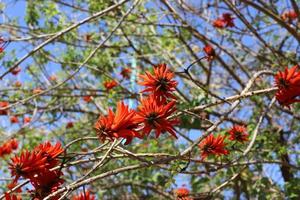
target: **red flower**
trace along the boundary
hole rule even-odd
[[[211,45],[206,45],[203,49],[203,50],[206,54],[206,59],[209,61],[213,60],[216,55],[214,50]]]
[[[0,103],[0,115],[7,115],[8,113],[8,109],[2,109],[9,106],[9,103],[4,101],[3,101],[1,102]]]
[[[122,78],[129,79],[130,77],[131,69],[129,68],[123,68],[120,74],[124,77]]]
[[[227,132],[230,134],[229,140],[241,142],[243,143],[244,141],[248,141],[249,137],[248,139],[249,135],[248,134],[245,126],[235,125]]]
[[[17,186],[17,182],[13,182],[15,181],[12,182],[7,185],[7,187],[10,191],[11,190]],[[15,192],[19,193],[23,191],[22,190],[20,186]]]
[[[141,92],[149,92],[153,93],[155,97],[164,100],[169,97],[175,99],[175,97],[172,93],[177,85],[177,81],[173,80],[174,76],[174,73],[169,70],[166,65],[167,64],[160,64],[156,66],[154,66],[154,74],[147,72],[146,71],[146,75],[140,75],[140,77],[144,80],[138,83],[147,88]]]
[[[73,128],[74,125],[73,122],[68,122],[66,126],[67,129]]]
[[[11,139],[9,142],[12,149],[15,150],[18,148],[18,141],[15,139]]]
[[[179,188],[175,190],[176,200],[193,200],[193,199],[189,197],[189,195],[190,191],[186,188],[184,187],[180,187],[182,188]]]
[[[52,171],[46,169],[41,171],[39,171],[41,172],[34,177],[30,179],[31,184],[32,184],[35,189],[31,191],[33,198],[33,199],[38,200],[36,199],[41,200],[43,199],[50,194],[58,190],[60,186],[64,183],[64,180],[61,178],[59,178],[63,175],[61,171],[58,170]],[[54,200],[58,200],[60,196],[61,195],[58,195],[50,199]]]
[[[117,86],[119,84],[114,80],[110,81],[108,81],[104,82],[104,86],[106,89],[108,91]]]
[[[9,142],[4,144],[0,147],[0,157],[2,157],[11,153],[12,151],[12,149],[10,143]]]
[[[0,39],[0,53],[2,53],[8,44],[9,42],[4,40],[1,36]]]
[[[92,99],[92,97],[88,95],[86,96],[84,96],[83,99],[86,103],[89,103]]]
[[[41,144],[35,148],[35,151],[42,154],[42,156],[47,158],[47,164],[49,165],[48,168],[50,168],[54,167],[58,164],[58,160],[56,159],[64,150],[61,146],[61,145],[58,141],[55,146],[54,144],[53,147],[50,142],[46,142],[43,144]]]
[[[136,118],[136,112],[133,110],[129,109],[127,105],[126,106],[123,102],[119,102],[117,105],[116,113],[114,113],[110,108],[108,111],[108,115],[106,116],[100,116],[94,126],[97,132],[97,134],[100,140],[104,141],[105,139],[109,139],[111,140],[115,138],[123,138],[127,139],[125,144],[129,144],[132,140],[135,137],[142,138],[142,136],[135,130],[138,126],[138,124]]]
[[[137,112],[138,117],[137,118],[138,123],[143,123],[143,126],[144,125],[142,130],[144,134],[149,135],[150,131],[154,129],[156,132],[156,137],[160,137],[158,136],[163,132],[168,132],[176,138],[177,138],[175,130],[173,126],[179,123],[177,119],[168,119],[172,113],[176,111],[175,105],[175,101],[172,101],[166,104],[161,103],[163,102],[158,102],[155,97],[152,95],[145,99],[141,99],[141,104],[138,108],[139,112]]]
[[[45,168],[46,164],[46,160],[47,158],[45,157],[40,153],[33,152],[23,151],[20,156],[16,156],[12,158],[11,157],[11,162],[9,167],[11,171],[12,176],[15,176],[15,182],[21,176],[25,177],[23,178],[28,178],[32,177],[41,170]]]
[[[298,68],[298,65],[295,65],[295,66],[290,69],[289,70],[286,66],[285,71],[279,71],[275,76],[275,85],[280,89],[289,89],[295,87],[299,87],[300,85],[300,72]]]
[[[223,29],[226,25],[224,21],[222,20],[224,19],[218,18],[215,20],[214,19],[213,26],[216,28]]]
[[[216,137],[215,138],[213,134],[211,134],[205,138],[199,145],[199,146],[202,151],[202,155],[201,153],[202,160],[206,158],[206,157],[210,155],[214,155],[219,156],[223,154],[225,155],[229,154],[229,151],[225,149],[226,143],[224,143],[225,135],[223,138],[220,134]]]
[[[18,75],[21,70],[21,68],[19,67],[15,67],[17,68],[13,68],[10,72],[14,75],[16,75],[14,76]]]
[[[298,68],[298,65],[295,66],[290,69],[286,68],[285,67],[285,71],[279,71],[275,76],[275,84],[278,88],[277,92],[276,93],[276,98],[281,105],[289,107],[291,103],[299,102],[300,100],[296,98],[300,95],[300,72]]]
[[[22,200],[22,198],[21,197],[14,194],[11,194],[5,193],[5,200]]]
[[[78,195],[73,197],[72,200],[95,200],[95,196],[90,194],[90,192],[88,191],[84,192],[83,192]]]
[[[31,122],[31,118],[29,117],[24,117],[24,124],[30,123]]]
[[[284,21],[288,21],[290,23],[298,18],[297,13],[293,10],[288,10],[284,12],[283,13],[281,16],[281,17]]]
[[[17,117],[18,116],[12,116],[10,117],[10,121],[13,125],[13,123],[18,123],[19,121]]]
[[[61,143],[55,143],[57,144],[52,146],[50,142],[46,142],[34,148],[33,152],[27,152],[29,151],[22,152],[20,156],[16,156],[12,159],[9,167],[11,171],[11,175],[15,177],[14,182],[16,182],[21,175],[24,178],[29,179],[35,190],[30,190],[33,199],[37,200],[41,200],[45,197],[54,192],[62,185],[64,181],[61,177],[64,174],[59,170],[50,170],[54,167],[59,164],[57,158],[64,150],[61,147]],[[58,195],[50,199],[55,200],[59,199],[60,195]]]
[[[225,21],[225,26],[228,27],[234,27],[235,26],[234,21],[234,17],[233,19],[232,14],[228,13],[223,13],[222,15],[224,23]]]
[[[224,13],[223,12],[222,17],[217,18],[213,23],[213,26],[217,28],[224,29],[222,28],[233,27],[235,26],[234,21],[234,17],[233,19],[232,14],[228,13]]]
[[[11,194],[5,193],[5,200],[21,200],[21,196],[19,195],[14,194],[10,193]],[[7,185],[8,190],[9,189],[10,190],[16,187],[17,186],[17,182],[13,182],[15,181],[12,182]],[[20,187],[14,192],[17,193],[21,193],[22,191],[21,187]]]
[[[18,147],[18,143],[16,139],[12,139],[8,141],[1,146],[0,147],[0,157],[2,157],[11,153],[12,151],[17,149]]]

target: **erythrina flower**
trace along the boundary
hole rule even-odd
[[[297,13],[293,10],[286,10],[288,11],[284,11],[282,15],[281,14],[281,18],[285,21],[289,21],[287,22],[292,23],[292,21],[296,20],[298,16],[297,17]]]
[[[74,125],[73,122],[68,122],[66,126],[67,129],[73,128]]]
[[[12,151],[17,149],[18,147],[18,143],[16,139],[12,139],[6,142],[1,146],[0,147],[0,157],[2,157],[6,155],[11,153]]]
[[[83,100],[87,103],[91,102],[92,98],[90,95],[87,95],[83,97]]]
[[[31,122],[31,118],[29,117],[24,117],[24,124],[30,123]]]
[[[300,95],[300,72],[298,68],[298,64],[290,69],[286,68],[285,69],[284,71],[279,71],[275,76],[275,84],[278,88],[277,92],[276,93],[276,98],[281,105],[285,106],[290,107],[290,104],[297,102],[300,102],[300,100],[296,98]]]
[[[0,157],[2,157],[11,153],[12,152],[12,148],[10,144],[11,143],[7,143],[3,144],[0,148]]]
[[[213,25],[214,27],[222,29],[228,27],[233,27],[235,26],[234,21],[234,17],[233,19],[232,14],[228,13],[224,13],[223,12],[222,17],[217,18],[213,23]]]
[[[15,176],[15,180],[16,182],[21,175],[25,178],[29,178],[34,177],[35,174],[41,170],[46,166],[46,160],[47,158],[42,155],[40,151],[40,153],[25,151],[23,151],[20,156],[16,156],[12,158],[11,157],[11,162],[9,167],[11,171],[12,176]]]
[[[155,66],[154,67],[154,74],[147,72],[146,71],[146,75],[140,75],[140,78],[144,79],[142,80],[144,81],[139,82],[139,84],[146,87],[142,92],[149,92],[153,93],[155,97],[165,101],[167,97],[175,99],[175,97],[172,93],[177,85],[177,81],[173,80],[174,76],[174,73],[169,70],[166,65],[167,64],[160,64]]]
[[[5,193],[5,200],[22,200],[22,198],[21,197],[14,194]]]
[[[129,68],[123,68],[120,74],[121,74],[123,78],[128,79],[130,78],[131,69]]]
[[[51,143],[50,142],[46,142],[43,144],[41,144],[35,148],[35,151],[41,153],[43,157],[46,157],[47,159],[47,164],[49,164],[49,168],[51,168],[57,165],[58,161],[56,158],[63,152],[64,152],[64,149],[62,148],[60,143],[58,141],[55,145],[51,145]]]
[[[249,137],[248,139],[249,135],[248,134],[245,126],[235,125],[227,132],[230,134],[229,140],[241,142],[243,143],[244,141],[248,141]]]
[[[15,177],[14,182],[16,183],[19,177],[21,176],[24,178],[28,179],[34,188],[34,190],[29,190],[31,193],[32,199],[39,200],[43,199],[50,194],[58,190],[64,181],[61,177],[63,175],[60,169],[55,170],[51,169],[59,164],[57,158],[64,150],[61,147],[61,143],[55,143],[57,144],[52,146],[50,142],[46,142],[43,144],[41,144],[35,147],[33,151],[23,151],[20,156],[16,156],[12,159],[9,167],[11,171],[11,175]],[[55,200],[59,199],[60,195],[58,195],[50,199]]]
[[[87,191],[80,193],[80,194],[73,197],[72,200],[95,200],[95,196],[89,193],[91,192],[88,191]]]
[[[213,60],[216,55],[214,50],[211,45],[206,45],[203,49],[206,54],[206,59],[209,61]]]
[[[215,156],[225,155],[229,154],[229,151],[225,149],[226,143],[224,143],[225,135],[223,138],[220,134],[216,137],[215,138],[213,134],[211,134],[205,138],[199,145],[200,148],[202,152],[201,156],[203,161],[207,156],[212,155],[217,155]]]
[[[233,18],[231,13],[224,13],[222,15],[224,23],[225,21],[225,26],[228,27],[234,27],[235,25],[233,20],[235,19]]]
[[[9,142],[12,149],[15,150],[18,148],[18,141],[15,139],[11,139]]]
[[[10,121],[12,124],[20,122],[19,121],[17,116],[11,116],[10,119]]]
[[[11,194],[8,193],[5,193],[5,200],[21,200],[21,198],[20,194],[16,195],[16,194],[9,193]],[[10,190],[16,187],[17,186],[17,182],[13,182],[15,181],[12,182],[7,185],[8,190],[9,189]],[[21,187],[19,187],[19,188],[15,190],[15,193],[21,193],[22,191]]]
[[[8,109],[4,109],[4,108],[9,106],[9,103],[5,101],[1,101],[3,102],[0,102],[0,115],[7,115],[8,113]]]
[[[215,20],[214,19],[213,26],[216,28],[222,29],[226,26],[224,21],[222,20],[224,19],[218,18]]]
[[[104,86],[106,89],[108,91],[112,89],[118,85],[118,83],[114,80],[110,80],[112,81],[108,81],[104,82]]]
[[[37,175],[30,179],[31,184],[32,184],[35,189],[31,191],[33,199],[37,200],[41,200],[43,199],[50,194],[58,190],[60,186],[64,183],[64,179],[60,178],[63,174],[60,170],[56,170],[52,171],[45,169],[46,170],[41,170]],[[54,197],[50,199],[52,200],[58,200],[60,196],[61,195],[57,195]]]
[[[300,72],[298,68],[298,65],[296,65],[289,69],[286,67],[284,71],[279,71],[275,76],[275,85],[280,89],[289,89],[295,87],[295,88],[300,87]]]
[[[179,199],[181,200],[185,200],[189,199],[188,197],[190,192],[187,188],[183,187],[176,189],[175,192],[176,198],[179,200]]]
[[[177,138],[175,130],[173,126],[179,123],[177,119],[168,119],[172,113],[176,111],[175,105],[175,101],[172,101],[166,104],[162,102],[157,101],[157,99],[152,95],[145,99],[141,99],[141,104],[138,108],[139,112],[137,112],[137,120],[139,123],[143,123],[143,128],[142,130],[144,134],[149,135],[150,131],[154,129],[156,133],[156,137],[160,137],[158,136],[163,132],[168,132],[176,138]]]
[[[0,39],[0,53],[2,53],[8,44],[9,42],[4,40],[1,36]]]
[[[21,70],[21,68],[19,67],[15,67],[17,68],[13,68],[10,72],[14,75],[18,75]]]
[[[10,190],[16,187],[17,186],[17,182],[12,181],[12,182],[7,185],[7,188]],[[19,193],[23,191],[22,190],[20,186],[15,192]]]
[[[96,123],[95,124],[95,128],[98,136],[100,140],[105,141],[103,140],[108,139],[112,140],[118,138],[125,138],[126,140],[125,144],[129,144],[132,140],[135,137],[142,138],[142,136],[135,130],[138,126],[137,118],[136,116],[136,112],[133,110],[129,109],[127,105],[126,106],[123,102],[119,102],[117,105],[116,113],[114,113],[110,108],[108,111],[108,115],[106,116],[100,116]]]

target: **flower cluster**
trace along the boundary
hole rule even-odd
[[[297,19],[298,15],[297,14],[294,10],[287,10],[283,12],[281,16],[281,17],[283,20],[289,22],[287,23],[292,23],[293,21]]]
[[[300,95],[300,72],[298,66],[298,65],[295,66],[289,69],[286,67],[284,71],[279,71],[275,76],[275,84],[278,88],[278,89],[275,95],[277,100],[281,105],[286,106],[289,108],[292,103],[299,102],[300,100],[296,98]]]
[[[175,190],[175,192],[176,200],[191,200],[193,199],[189,197],[190,193],[190,191],[185,187],[181,187]]]
[[[135,137],[142,138],[142,137],[137,130],[138,124],[135,111],[131,109],[126,105],[122,102],[118,102],[116,112],[115,114],[110,108],[108,111],[108,115],[106,116],[100,116],[98,120],[95,125],[95,128],[97,132],[99,139],[103,141],[106,139],[114,140],[112,139],[116,138],[123,138],[127,139],[125,144],[129,144],[132,140]]]
[[[15,155],[11,160],[9,167],[11,171],[11,175],[16,178],[14,178],[14,182],[17,182],[20,177],[27,179],[29,179],[34,188],[35,189],[31,191],[33,198],[37,200],[42,199],[59,188],[59,186],[63,184],[63,179],[61,179],[62,173],[60,170],[50,170],[60,164],[58,157],[64,150],[59,142],[52,146],[50,142],[46,142],[35,147],[33,151],[23,151],[19,156]],[[57,200],[57,197],[52,198]]]
[[[215,20],[214,19],[213,26],[220,29],[221,29],[229,27],[233,27],[235,26],[234,21],[234,17],[233,19],[232,14],[228,13],[223,13],[221,17],[220,17]]]
[[[224,142],[225,138],[226,140],[226,135],[224,136],[219,135],[215,137],[213,134],[209,134],[199,145],[199,147],[202,153],[201,154],[202,160],[206,159],[209,155],[217,155],[215,156],[228,155],[230,152],[226,148],[227,143]],[[238,125],[234,125],[232,128],[227,131],[227,132],[230,136],[229,135],[229,140],[238,142],[243,143],[248,140],[249,135],[245,126]]]
[[[80,193],[80,194],[73,197],[72,196],[72,200],[95,200],[95,196],[90,193],[89,191],[87,191]]]
[[[23,189],[19,188],[17,189],[16,189],[14,193],[9,193],[5,192],[5,200],[22,200],[20,192],[21,194],[22,190]],[[7,189],[11,190],[12,189],[16,187],[17,185],[17,183],[16,182],[12,182],[7,185]]]
[[[141,138],[149,135],[152,130],[155,130],[156,137],[159,137],[161,133],[168,132],[176,138],[175,130],[173,126],[179,123],[177,119],[169,119],[170,115],[176,111],[175,104],[175,97],[172,93],[177,85],[177,81],[173,80],[174,74],[167,68],[166,64],[160,64],[154,67],[154,74],[146,71],[146,75],[139,75],[144,80],[138,83],[146,87],[142,92],[149,95],[140,99],[141,104],[138,107],[137,111],[130,108],[122,102],[118,102],[115,114],[111,109],[108,110],[108,114],[105,116],[100,116],[94,126],[100,140],[103,141],[107,139],[112,140],[118,138],[122,138],[126,139],[125,144],[129,144],[134,137]]]
[[[17,68],[13,68],[10,72],[14,75],[16,76],[17,75],[21,72],[21,68],[19,67],[15,67]]]
[[[199,145],[199,146],[202,151],[201,157],[204,159],[208,157],[210,155],[215,155],[219,156],[223,154],[224,155],[230,154],[229,153],[229,151],[225,149],[226,143],[224,143],[225,136],[218,135],[216,138],[213,134],[211,134],[205,138]]]
[[[230,140],[239,142],[244,143],[242,142],[248,141],[249,137],[249,134],[248,134],[245,126],[238,125],[234,125],[228,132],[230,136],[229,139]]]
[[[5,108],[9,106],[9,102],[3,101],[1,101],[0,104],[0,115],[7,115],[8,113],[8,109]]]
[[[177,81],[173,80],[174,76],[174,73],[169,70],[166,65],[167,64],[160,64],[156,66],[154,66],[154,74],[149,73],[151,72],[146,72],[145,75],[140,75],[140,78],[144,80],[139,82],[139,84],[146,87],[143,91],[140,92],[144,93],[148,93],[148,92],[152,93],[155,97],[164,102],[167,98],[176,99],[174,95],[172,94],[178,84]]]
[[[4,50],[8,44],[9,42],[4,39],[1,37],[0,38],[0,53],[4,52]]]
[[[17,116],[11,116],[10,119],[10,121],[12,124],[20,122],[19,121],[19,120]]]
[[[141,104],[138,108],[137,116],[137,120],[139,123],[143,123],[143,125],[142,132],[146,135],[150,135],[148,134],[152,131],[151,130],[155,129],[156,135],[156,137],[160,137],[158,136],[163,132],[168,132],[176,138],[176,134],[173,126],[179,123],[180,122],[176,119],[168,119],[169,116],[176,111],[175,105],[175,101],[171,101],[165,104],[156,100],[158,99],[153,95],[152,95],[144,99],[141,99]]]
[[[216,54],[215,51],[211,45],[207,45],[203,48],[203,52],[204,51],[206,55],[206,59],[210,62],[211,61],[215,58]]]
[[[10,119],[10,121],[12,124],[19,123],[19,120],[17,116],[11,116]],[[24,124],[27,124],[31,122],[31,118],[27,116],[25,116],[23,120]]]
[[[11,154],[14,149],[15,151],[18,147],[18,141],[16,139],[12,139],[6,142],[2,145],[0,147],[0,157],[2,157],[6,155]]]
[[[83,98],[83,102],[84,100],[87,104],[88,103],[92,101],[92,97],[89,95],[85,95],[87,96],[83,96],[82,100]]]
[[[124,79],[129,79],[130,78],[131,70],[130,68],[123,68],[121,72],[120,73]]]
[[[114,88],[114,87],[118,86],[118,83],[114,80],[110,81],[108,81],[104,82],[104,86],[106,89],[108,91]]]
[[[14,194],[11,194],[5,193],[5,200],[21,200],[22,199],[18,194],[18,196]]]

